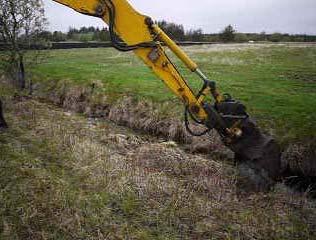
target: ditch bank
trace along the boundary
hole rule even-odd
[[[180,118],[170,117],[162,113],[164,109],[173,109],[166,103],[155,103],[149,100],[140,100],[132,96],[121,97],[116,100],[112,100],[105,96],[102,83],[98,82],[83,86],[74,86],[74,84],[66,81],[52,81],[47,84],[35,84],[33,93],[35,97],[54,104],[68,111],[83,114],[90,118],[104,118],[113,122],[119,125],[125,126],[137,131],[141,131],[145,133],[163,138],[169,141],[173,141],[182,144],[187,152],[191,153],[208,154],[219,159],[233,163],[233,158],[234,154],[222,144],[221,139],[215,131],[211,131],[208,135],[201,137],[193,137],[187,132],[183,123]],[[286,184],[300,191],[316,191],[316,139],[312,138],[301,142],[291,143],[283,147],[282,160],[282,178]],[[199,126],[192,125],[193,129],[199,131]]]
[[[180,118],[168,117],[163,112],[172,108],[168,103],[155,103],[150,100],[139,100],[132,96],[121,97],[116,100],[110,100],[103,92],[97,90],[103,88],[102,83],[94,83],[88,86],[73,86],[73,84],[62,81],[50,83],[50,86],[35,85],[34,96],[44,101],[48,101],[62,108],[67,111],[83,114],[90,118],[105,118],[119,125],[125,126],[137,131],[141,131],[148,134],[163,138],[167,140],[183,144],[186,150],[192,153],[212,154],[223,158],[232,159],[234,154],[223,145],[220,138],[215,131],[211,131],[210,134],[203,137],[194,137],[187,132],[183,123]],[[200,126],[192,125],[193,130],[200,131]]]

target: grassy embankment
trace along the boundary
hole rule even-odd
[[[281,184],[272,192],[266,194],[260,193],[237,198],[234,171],[230,166],[209,157],[188,154],[173,144],[166,145],[151,137],[145,136],[137,136],[126,129],[120,128],[108,122],[91,123],[84,117],[63,112],[58,108],[28,99],[11,98],[8,90],[1,88],[0,95],[7,95],[5,111],[10,128],[0,134],[0,239],[162,239],[250,239],[315,239],[315,202],[300,194],[292,194]]]
[[[315,137],[316,129],[315,125],[316,119],[315,107],[316,101],[316,46],[287,45],[235,45],[229,46],[202,46],[186,47],[185,49],[207,74],[212,79],[217,80],[219,86],[222,91],[231,93],[234,97],[243,101],[247,106],[250,112],[265,129],[277,135],[280,141],[285,143],[295,140],[300,140],[311,137]],[[182,106],[157,78],[152,74],[150,70],[131,53],[120,53],[112,49],[87,49],[79,50],[63,50],[51,51],[47,62],[39,66],[35,72],[41,81],[46,80],[52,81],[61,80],[67,80],[76,84],[89,84],[95,81],[101,81],[105,86],[102,91],[110,98],[114,99],[121,96],[128,95],[143,99],[150,99],[156,102],[170,102],[173,109],[168,114],[177,117],[182,113]],[[192,74],[186,71],[181,64],[180,68],[194,89],[199,89],[200,81]]]

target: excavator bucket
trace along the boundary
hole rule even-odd
[[[241,103],[229,97],[225,101],[218,103],[213,106],[209,105],[205,108],[208,116],[208,120],[205,125],[209,128],[215,128],[222,137],[224,144],[235,153],[235,161],[240,171],[240,182],[246,189],[259,191],[264,190],[268,190],[280,176],[281,166],[281,153],[279,145],[272,137],[262,133],[256,124],[254,120],[250,118],[246,111],[246,107]],[[227,129],[233,129],[236,125],[240,131],[239,137],[231,137],[231,135],[227,134]]]
[[[281,163],[281,152],[278,143],[270,136],[263,134],[256,125],[253,120],[247,119],[242,125],[243,136],[235,142],[227,145],[231,150],[235,152],[235,160],[239,170],[238,185],[245,190],[250,191],[252,190],[257,191],[262,191],[269,190],[280,177]]]

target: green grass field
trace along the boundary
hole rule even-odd
[[[316,120],[315,106],[316,102],[316,45],[289,45],[221,45],[185,47],[185,51],[194,59],[211,79],[216,80],[221,91],[231,93],[234,97],[243,101],[247,106],[249,111],[261,125],[265,129],[276,134],[283,141],[302,139],[315,136],[316,130],[315,124]],[[118,97],[126,95],[131,95],[141,98],[150,99],[156,102],[174,101],[175,97],[171,93],[141,61],[131,53],[121,53],[113,49],[75,49],[71,50],[59,50],[51,51],[46,62],[36,68],[35,73],[42,80],[70,80],[77,84],[84,84],[96,81],[101,81],[105,87],[102,91],[109,96]],[[177,59],[173,58],[189,83],[195,90],[201,86],[201,82],[182,65]],[[179,101],[179,107],[176,107],[174,116],[178,116],[182,107]]]

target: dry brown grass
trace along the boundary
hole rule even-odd
[[[292,193],[280,183],[276,190],[267,194],[256,194],[240,197],[236,196],[235,175],[234,168],[209,156],[190,154],[173,142],[169,142],[145,135],[139,135],[106,121],[92,121],[37,101],[25,99],[7,104],[6,108],[11,129],[0,136],[0,160],[1,168],[6,170],[1,172],[0,215],[0,237],[12,239],[313,239],[315,235],[315,203],[304,196]],[[139,115],[144,107],[139,105]]]

